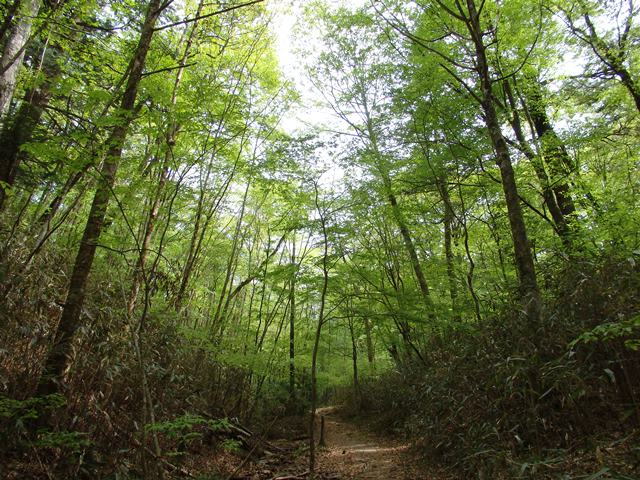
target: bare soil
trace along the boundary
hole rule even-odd
[[[409,443],[375,434],[344,416],[334,407],[318,409],[318,416],[325,416],[325,435],[326,445],[320,452],[318,469],[321,476],[325,478],[370,480],[433,480],[447,478],[436,472],[426,472],[411,452]]]

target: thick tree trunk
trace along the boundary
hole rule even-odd
[[[21,4],[17,13],[9,30],[6,42],[0,60],[0,118],[5,116],[9,108],[16,86],[19,70],[22,64],[27,43],[30,37],[34,17],[38,14],[41,4],[40,0],[22,0]]]
[[[625,87],[631,96],[633,100],[638,111],[640,112],[640,89],[637,84],[633,79],[631,75],[627,69],[621,66],[619,66],[616,71],[616,72],[621,82]]]
[[[38,387],[38,394],[54,393],[60,389],[60,382],[70,354],[73,337],[80,324],[80,319],[85,296],[85,288],[94,258],[97,245],[103,226],[112,188],[115,182],[117,170],[129,127],[133,119],[132,115],[144,66],[153,35],[156,22],[160,15],[161,0],[151,0],[149,5],[136,50],[131,61],[126,86],[120,106],[121,116],[120,123],[113,128],[106,143],[107,151],[103,164],[100,177],[73,269],[64,308],[60,319],[53,346],[45,362],[43,372]]]
[[[527,315],[532,322],[540,321],[541,305],[541,300],[530,243],[528,238],[511,160],[507,143],[501,131],[495,105],[496,101],[492,89],[492,81],[490,76],[484,39],[484,33],[481,28],[479,17],[474,0],[467,0],[469,15],[467,26],[474,43],[476,54],[476,67],[481,87],[481,104],[487,129],[496,155],[496,162],[500,171],[514,248],[516,269],[518,274],[520,289]]]
[[[528,102],[529,112],[537,135],[541,142],[543,159],[550,171],[552,188],[559,208],[565,223],[565,229],[569,229],[571,215],[575,213],[575,206],[570,191],[568,177],[575,169],[564,144],[556,133],[547,115],[540,86],[532,79],[530,98]]]
[[[21,0],[9,0],[4,2],[5,4],[5,8],[4,17],[0,26],[0,45],[4,45],[6,36],[7,35],[12,24],[17,11],[21,4]],[[6,4],[10,1],[9,5]]]
[[[554,229],[561,239],[566,247],[570,247],[571,241],[568,222],[558,202],[563,193],[556,194],[555,189],[548,175],[542,158],[534,151],[526,140],[515,100],[508,80],[504,80],[503,84],[508,103],[512,112],[511,125],[517,140],[520,148],[530,162],[539,181],[542,189],[542,196],[552,219]]]

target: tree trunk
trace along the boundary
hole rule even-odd
[[[353,319],[349,317],[348,324],[350,333],[352,349],[352,357],[353,379],[354,397],[355,395],[356,406],[358,410],[362,410],[362,399],[359,380],[358,367],[358,357],[357,344],[354,331]]]
[[[617,76],[620,81],[630,94],[639,112],[640,112],[640,88],[629,71],[625,66],[624,62],[628,59],[629,55],[622,43],[607,43],[598,33],[589,13],[584,13],[583,18],[587,26],[589,34],[585,39],[588,44],[597,56],[611,72]],[[629,15],[633,15],[636,13],[630,10]],[[632,2],[631,5],[633,10]]]
[[[575,206],[570,191],[570,186],[567,178],[575,168],[563,143],[556,133],[547,115],[540,86],[536,81],[532,79],[530,97],[528,103],[529,111],[537,136],[541,141],[543,158],[550,171],[552,188],[559,208],[563,216],[567,229],[570,222],[569,216],[575,213]]]
[[[443,202],[444,213],[443,217],[444,229],[444,242],[445,256],[451,303],[452,313],[455,320],[460,321],[461,317],[458,308],[457,300],[458,296],[457,280],[455,274],[455,258],[452,247],[452,227],[454,219],[454,214],[451,203],[447,182],[439,177],[436,180],[439,193]]]
[[[212,333],[220,328],[220,324],[224,321],[231,297],[230,292],[228,292],[237,263],[241,232],[243,222],[251,184],[251,179],[247,183],[243,197],[240,213],[236,223],[232,243],[232,249],[227,264],[224,280],[217,307],[214,316]]]
[[[19,10],[8,33],[8,36],[0,60],[0,118],[4,117],[9,109],[10,105],[16,86],[19,70],[22,64],[27,43],[30,37],[34,17],[37,15],[41,4],[40,0],[22,0]]]
[[[151,0],[149,4],[137,47],[131,61],[126,86],[120,106],[121,115],[120,123],[113,128],[106,143],[107,152],[103,164],[100,177],[73,269],[66,299],[57,330],[53,346],[47,357],[38,387],[38,394],[49,394],[59,391],[61,378],[69,359],[73,337],[79,325],[85,294],[86,285],[103,225],[123,148],[131,122],[139,85],[154,31],[155,24],[161,13],[161,0]]]
[[[414,272],[424,301],[428,308],[432,308],[432,300],[431,302],[429,287],[423,272],[414,243],[401,211],[398,204],[395,196],[391,190],[390,183],[390,179],[386,178],[384,183],[388,185],[387,197],[392,209],[393,214],[401,234],[405,247],[410,258],[411,264]]]
[[[370,365],[373,365],[375,360],[375,353],[373,345],[372,336],[372,330],[371,323],[368,317],[365,316],[363,322],[364,320],[365,332],[366,336],[367,356],[368,361]]]
[[[520,289],[526,313],[530,321],[536,323],[540,320],[541,308],[541,300],[530,243],[528,238],[511,160],[507,143],[501,131],[495,105],[496,101],[492,89],[492,81],[490,76],[484,39],[484,33],[481,28],[479,17],[474,0],[467,0],[469,15],[467,26],[474,43],[476,54],[476,69],[479,77],[481,88],[481,104],[484,114],[484,118],[496,156],[496,162],[500,170],[514,248],[516,269],[518,274]]]
[[[13,187],[20,164],[26,155],[20,151],[21,147],[32,139],[34,132],[40,121],[43,112],[50,100],[50,91],[52,83],[58,76],[61,70],[55,56],[49,53],[52,49],[48,49],[45,53],[42,71],[44,78],[41,84],[27,91],[24,99],[15,115],[12,119],[6,118],[0,138],[0,212],[4,205],[7,195],[5,189]]]
[[[508,80],[504,80],[503,85],[508,102],[512,112],[511,125],[517,140],[520,148],[531,163],[542,189],[542,197],[551,215],[553,222],[554,229],[561,239],[566,247],[570,247],[571,241],[569,234],[568,222],[563,211],[559,205],[559,199],[564,195],[560,192],[556,192],[554,187],[546,171],[543,159],[537,154],[533,150],[527,141],[523,132],[522,125],[515,100]]]
[[[181,126],[172,121],[165,136],[165,151],[157,185],[147,219],[137,262],[133,274],[133,279],[127,307],[128,317],[132,316],[135,308],[141,284],[146,274],[145,269],[148,255],[160,208],[161,201],[169,173],[169,166],[172,156],[172,149]],[[193,42],[198,24],[197,20],[192,26],[183,51],[179,67],[176,73],[170,105],[173,109],[177,102],[178,92]],[[195,19],[201,15],[204,0],[200,0],[196,12]]]
[[[417,280],[424,303],[429,311],[429,315],[433,317],[433,304],[431,298],[428,284],[420,263],[414,243],[393,191],[392,184],[389,172],[383,162],[385,161],[379,147],[377,134],[373,126],[366,98],[363,96],[362,103],[365,114],[366,123],[366,127],[372,151],[377,159],[377,168],[382,179],[388,201],[391,206],[393,215],[399,228]]]
[[[325,214],[320,208],[319,201],[318,185],[316,183],[315,188],[315,200],[316,208],[320,217],[324,245],[322,262],[323,280],[321,292],[318,320],[313,346],[312,354],[311,377],[311,399],[309,425],[309,468],[312,478],[314,478],[316,455],[315,434],[316,413],[317,405],[317,360],[322,327],[324,322],[324,316],[329,277],[328,254],[328,237]]]
[[[291,258],[291,262],[295,269],[290,280],[289,303],[289,399],[290,411],[294,411],[296,404],[295,377],[295,326],[296,312],[295,293],[297,269],[296,260],[296,253],[295,246],[296,238],[295,231],[292,235],[291,245],[292,243]]]

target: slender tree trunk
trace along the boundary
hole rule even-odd
[[[320,217],[323,239],[323,254],[322,263],[323,279],[321,291],[318,319],[314,340],[312,354],[311,377],[311,399],[309,425],[309,470],[311,473],[311,479],[315,477],[316,454],[315,435],[316,413],[318,400],[317,395],[317,360],[321,335],[322,327],[325,320],[324,316],[329,279],[328,250],[328,235],[325,214],[320,207],[319,200],[318,186],[316,183],[315,188],[315,200],[316,208]]]
[[[176,138],[180,129],[180,125],[173,121],[167,130],[165,138],[165,150],[158,181],[147,219],[136,266],[134,270],[132,284],[127,307],[128,316],[131,317],[135,308],[140,287],[145,275],[146,263],[157,219],[159,214],[161,201],[169,173],[169,167],[172,157],[172,149],[176,142]],[[170,105],[173,109],[177,102],[179,89],[198,25],[197,20],[191,27],[183,52],[174,82]],[[203,7],[203,0],[200,0],[194,18],[200,17]]]
[[[78,183],[84,176],[90,167],[88,163],[86,166],[79,171],[72,173],[67,179],[62,187],[39,217],[35,224],[35,226],[38,231],[38,243],[39,245],[50,230],[51,222],[55,216],[63,202],[66,196]]]
[[[348,323],[350,334],[352,349],[352,357],[353,379],[354,397],[355,395],[356,405],[358,410],[362,410],[362,398],[359,379],[358,366],[358,355],[357,344],[354,330],[353,319],[349,317]]]
[[[496,162],[500,170],[514,248],[516,269],[518,273],[520,289],[527,315],[532,322],[536,323],[540,320],[541,308],[541,297],[537,281],[533,257],[527,233],[512,165],[507,143],[501,131],[495,105],[496,101],[492,89],[492,81],[490,76],[483,31],[480,25],[480,20],[474,0],[466,0],[469,13],[467,21],[467,26],[474,43],[476,54],[476,67],[481,86],[481,104],[484,114],[485,121],[496,156]]]
[[[455,257],[452,246],[452,228],[454,219],[454,215],[447,183],[444,179],[438,177],[436,180],[439,193],[443,202],[444,213],[443,217],[444,229],[444,242],[445,256],[451,303],[453,318],[460,322],[461,317],[458,308],[458,290],[457,281],[455,273]]]
[[[391,180],[388,169],[384,165],[384,159],[378,143],[378,138],[372,122],[366,97],[362,97],[362,103],[365,114],[366,124],[367,131],[372,150],[378,161],[378,171],[381,176],[389,204],[391,205],[393,216],[400,230],[403,241],[411,262],[425,305],[429,311],[429,315],[433,317],[433,304],[431,298],[428,284],[420,263],[414,243],[409,230],[394,193]]]
[[[390,188],[390,180],[387,178],[385,183],[389,185],[387,193],[387,197],[392,209],[393,214],[401,234],[406,249],[424,301],[429,308],[433,307],[430,295],[429,287],[422,269],[413,240],[400,209],[395,196]]]
[[[47,394],[57,392],[60,387],[60,382],[71,352],[71,343],[80,322],[87,280],[90,272],[98,242],[103,226],[112,188],[115,182],[117,170],[129,127],[133,119],[132,115],[144,66],[153,35],[156,22],[161,13],[161,0],[150,0],[137,47],[131,61],[126,86],[120,106],[121,116],[120,123],[113,128],[106,143],[107,150],[93,201],[73,269],[64,308],[58,326],[53,346],[47,357],[38,387],[38,394]]]
[[[292,235],[291,246],[292,244],[291,255],[291,262],[295,269],[292,273],[290,282],[289,301],[289,400],[290,410],[294,411],[296,404],[295,373],[295,339],[296,301],[295,293],[297,269],[296,260],[296,251],[295,246],[296,238],[295,231]]]
[[[201,187],[196,210],[194,217],[194,229],[192,234],[187,257],[182,273],[180,286],[173,303],[176,312],[180,313],[183,307],[183,303],[192,274],[197,264],[201,250],[202,244],[210,222],[220,206],[236,173],[238,162],[236,161],[230,173],[216,193],[212,198],[207,198],[207,187],[212,167],[211,162],[207,167],[207,171],[205,175],[204,183]],[[209,208],[205,209],[205,203],[209,203]]]
[[[17,13],[9,30],[6,42],[0,60],[0,118],[5,116],[9,108],[16,86],[19,70],[22,64],[27,43],[30,37],[34,17],[38,14],[41,4],[40,0],[22,0]]]
[[[217,330],[224,319],[229,302],[231,298],[227,291],[232,280],[234,268],[237,262],[242,226],[246,209],[251,183],[250,179],[247,183],[243,197],[240,213],[236,225],[232,242],[232,249],[227,264],[224,280],[217,307],[214,316],[213,331]]]
[[[628,56],[629,56],[622,44],[609,44],[599,35],[589,13],[584,13],[583,18],[586,24],[589,34],[586,38],[587,43],[598,57],[610,71],[615,74],[631,96],[639,113],[640,111],[640,88],[625,65],[624,63]],[[635,12],[630,11],[628,15],[635,15]],[[575,31],[573,24],[571,28]],[[633,10],[632,1],[630,4]]]
[[[475,316],[479,324],[482,320],[480,302],[474,286],[474,279],[475,263],[470,249],[469,240],[469,234],[467,224],[465,202],[460,183],[458,183],[458,190],[461,206],[461,212],[460,221],[463,231],[463,236],[466,256],[469,265],[467,271],[466,278],[467,287],[473,299]],[[501,264],[503,276],[505,275],[504,268],[501,260]],[[500,244],[497,242],[498,249],[500,249]]]

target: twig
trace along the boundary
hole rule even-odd
[[[309,471],[308,470],[298,475],[293,475],[277,477],[274,477],[270,480],[298,480],[302,479],[308,475],[309,475]]]
[[[276,422],[276,421],[280,419],[280,415],[276,415],[273,421],[265,431],[263,435],[254,445],[240,464],[230,475],[226,477],[226,480],[231,480],[246,464],[253,453],[259,445],[259,444],[264,442],[264,438],[266,434]]]

